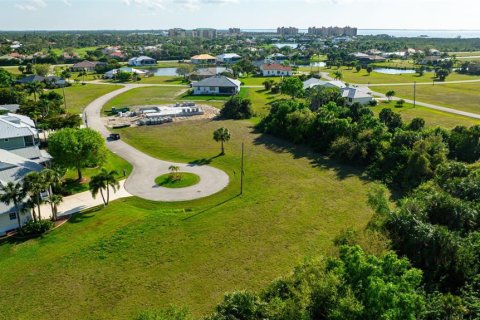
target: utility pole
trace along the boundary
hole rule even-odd
[[[62,87],[64,102],[64,106],[66,111],[67,109],[67,105],[65,93],[65,87],[67,83],[65,80],[65,83]]]
[[[414,83],[414,109],[416,106],[416,80]]]
[[[244,143],[242,142],[241,159],[241,173],[240,171],[241,176],[240,193],[241,196],[243,193],[243,188],[244,170]]]

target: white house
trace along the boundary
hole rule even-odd
[[[193,90],[193,95],[234,95],[240,92],[241,85],[240,81],[223,76],[216,76],[207,78],[192,84]]]
[[[263,64],[260,68],[264,77],[273,76],[291,76],[292,74],[292,68],[288,66],[286,66],[279,64],[273,63],[269,63],[267,64]]]
[[[230,63],[234,63],[240,60],[241,58],[241,56],[235,53],[227,53],[219,55],[216,58],[218,62],[223,63],[229,64]]]
[[[151,66],[156,64],[156,60],[152,58],[145,56],[138,56],[140,57],[135,57],[128,60],[128,65],[131,66]]]
[[[336,88],[341,89],[346,88],[346,84],[343,82],[338,80],[326,81],[314,78],[311,78],[303,82],[304,88],[305,89],[311,88],[314,87],[319,86],[327,88]]]
[[[134,73],[140,76],[144,76],[148,74],[148,71],[142,70],[137,69],[128,67],[123,67],[119,69],[114,69],[109,71],[104,74],[104,78],[109,79],[111,79],[115,77],[119,72]]]
[[[368,104],[375,99],[370,94],[363,90],[358,88],[346,87],[342,89],[342,96],[345,100],[347,104],[347,105],[351,105],[355,103],[358,103],[363,105]]]

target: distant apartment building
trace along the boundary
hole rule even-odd
[[[308,34],[310,35],[323,36],[333,36],[337,37],[346,36],[356,36],[358,31],[357,28],[347,26],[345,27],[322,27],[318,28],[316,27],[312,27],[308,28]]]
[[[216,29],[208,28],[200,28],[192,30],[192,36],[195,37],[203,38],[208,39],[215,39],[217,36],[217,31]]]
[[[299,33],[299,29],[294,27],[278,27],[277,30],[277,34],[282,35],[280,36],[285,36],[296,35]]]
[[[229,28],[228,33],[231,35],[236,35],[241,34],[241,29],[239,28]]]
[[[168,29],[168,36],[171,37],[182,37],[180,38],[186,37],[187,33],[185,29],[178,28]]]

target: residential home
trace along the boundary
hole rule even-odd
[[[290,67],[275,63],[267,63],[269,64],[264,64],[260,67],[262,74],[264,77],[275,76],[291,76],[292,74],[292,68]]]
[[[275,53],[266,57],[265,62],[266,63],[271,63],[278,62],[278,61],[282,62],[286,60],[288,60],[288,56],[286,56],[280,53]]]
[[[237,80],[229,78],[225,76],[215,76],[213,77],[207,78],[192,84],[193,92],[194,95],[234,95],[240,92],[241,82]]]
[[[200,68],[194,71],[188,75],[191,80],[200,80],[225,73],[228,73],[233,74],[233,70],[223,67],[207,67],[205,68]]]
[[[6,150],[0,149],[0,184],[4,185],[10,182],[20,183],[25,175],[31,172],[38,172],[42,170],[43,166],[35,162],[10,152]],[[0,236],[4,235],[8,232],[17,228],[18,227],[17,214],[13,204],[7,205],[4,203],[0,202]],[[29,212],[24,214],[20,214],[20,220],[22,225],[31,220],[31,213]],[[22,208],[24,204],[20,204],[20,208]]]
[[[145,56],[138,56],[140,57],[136,57],[129,59],[128,64],[130,66],[149,66],[156,65],[156,60],[152,58]]]
[[[20,106],[19,104],[3,104],[5,105],[0,105],[0,115],[3,115],[7,113],[16,113]]]
[[[347,87],[345,83],[343,82],[338,80],[326,81],[314,78],[311,78],[303,82],[304,86],[304,89],[312,88],[318,86],[319,86],[327,88],[337,88],[341,90]]]
[[[150,73],[149,72],[145,70],[141,70],[129,67],[122,67],[122,68],[110,70],[104,74],[104,78],[108,79],[112,79],[113,78],[120,72],[124,72],[129,73],[136,74],[140,76],[146,76]]]
[[[126,57],[122,52],[118,51],[114,52],[113,52],[108,55],[110,58],[118,60],[124,60]]]
[[[27,76],[17,80],[16,82],[19,84],[28,84],[36,82],[43,82],[45,81],[45,77],[37,75],[30,75],[28,76]]]
[[[227,64],[231,64],[241,60],[241,56],[237,54],[233,53],[227,53],[219,55],[216,58],[218,62]]]
[[[352,105],[356,103],[362,104],[363,105],[368,104],[372,101],[374,100],[374,99],[371,94],[359,88],[347,87],[346,87],[342,89],[342,97],[344,98],[347,105]]]
[[[197,65],[212,65],[216,64],[217,59],[214,57],[208,54],[200,54],[202,55],[197,55],[192,57],[191,59],[191,63]]]
[[[77,63],[73,64],[73,65],[71,68],[70,66],[70,70],[74,72],[83,71],[93,72],[97,66],[101,65],[105,65],[107,64],[103,62],[93,61],[84,60],[84,61]]]

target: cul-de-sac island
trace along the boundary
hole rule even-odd
[[[0,108],[0,319],[274,320],[360,319],[480,319],[480,31],[467,30],[468,23],[447,31],[420,27],[407,19],[408,30],[377,30],[335,25],[390,26],[383,20],[375,22],[372,16],[386,14],[380,1],[312,2],[183,1],[131,0],[117,3],[49,0],[18,0],[0,7]],[[342,13],[375,3],[365,16],[356,18]],[[311,28],[283,27],[267,29],[261,26],[296,23]],[[257,20],[261,12],[270,12],[276,19]],[[221,25],[225,28],[197,28],[193,24]],[[290,18],[302,10],[305,21]],[[307,14],[316,9],[322,20]],[[422,17],[434,27],[436,18]]]

